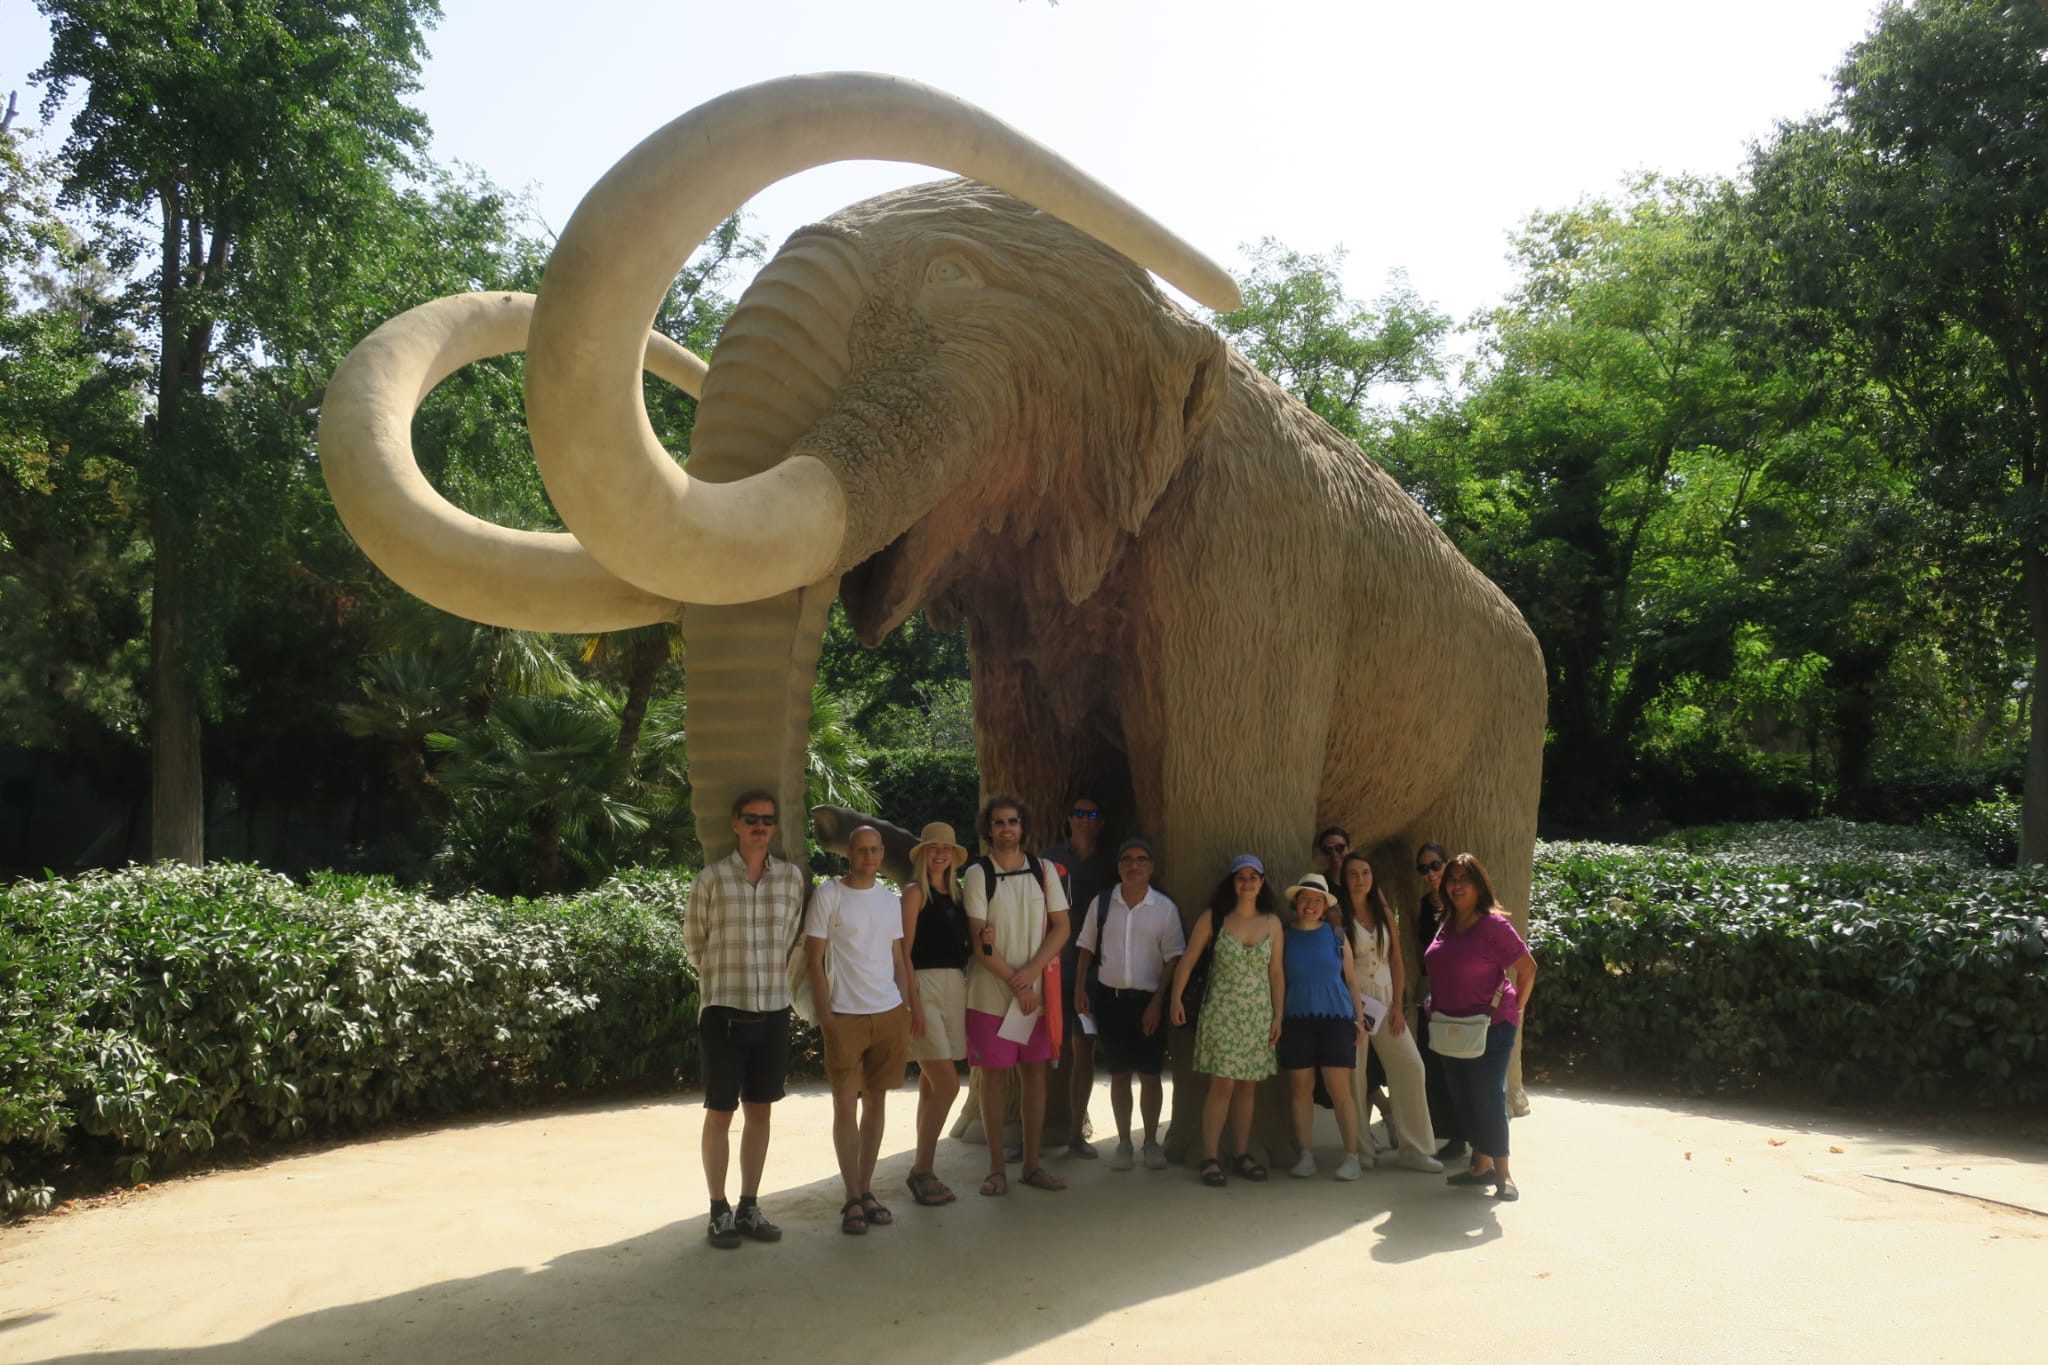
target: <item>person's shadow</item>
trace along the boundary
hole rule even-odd
[[[839,1181],[830,1177],[764,1194],[763,1204],[786,1231],[782,1242],[723,1251],[707,1246],[697,1214],[637,1236],[560,1255],[536,1272],[518,1268],[418,1285],[401,1293],[281,1320],[236,1343],[198,1348],[95,1353],[75,1360],[249,1362],[352,1360],[451,1362],[487,1356],[494,1362],[672,1360],[990,1360],[1022,1351],[1150,1300],[1224,1281],[1342,1238],[1372,1237],[1370,1256],[1392,1262],[1455,1252],[1500,1237],[1487,1197],[1445,1188],[1441,1177],[1390,1169],[1368,1172],[1355,1184],[1330,1179],[1334,1132],[1319,1134],[1325,1168],[1320,1177],[1203,1187],[1186,1168],[1111,1172],[1106,1161],[1053,1160],[1071,1189],[1056,1195],[1024,1187],[1014,1175],[1003,1199],[976,1195],[982,1148],[946,1141],[938,1165],[960,1197],[950,1206],[918,1208],[902,1190],[910,1153],[885,1154],[875,1181],[897,1220],[857,1238],[838,1232]]]

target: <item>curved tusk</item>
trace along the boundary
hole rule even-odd
[[[675,620],[681,604],[643,591],[605,571],[571,534],[514,530],[481,520],[455,507],[434,490],[417,468],[411,442],[411,419],[423,399],[445,376],[476,360],[524,349],[534,296],[515,293],[478,293],[438,299],[390,320],[357,345],[337,369],[324,394],[319,432],[320,464],[343,524],[367,555],[402,588],[444,610],[487,624],[527,630],[595,632]],[[696,395],[705,377],[705,362],[667,337],[652,333],[644,344],[646,369]]]
[[[545,483],[563,519],[606,566],[652,593],[693,602],[722,603],[764,598],[820,580],[834,569],[845,528],[845,497],[831,471],[810,456],[795,456],[744,480],[724,485],[689,477],[657,442],[645,414],[634,363],[642,335],[687,256],[725,216],[765,187],[803,170],[841,160],[876,159],[929,164],[1000,188],[1081,229],[1219,311],[1242,305],[1228,273],[1100,183],[983,110],[919,83],[882,75],[835,73],[767,81],[718,98],[671,122],[630,151],[582,200],[547,264],[529,346],[526,393],[530,434]]]

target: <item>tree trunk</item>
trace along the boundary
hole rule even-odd
[[[2048,707],[2041,706],[2038,693],[2048,676],[2048,553],[2031,543],[2021,549],[2022,579],[2033,649],[2032,705],[2023,795],[2019,848],[2020,865],[2048,862]]]
[[[167,524],[171,519],[161,514],[152,518],[156,547],[151,630],[152,664],[152,860],[177,860],[197,867],[204,862],[204,795],[200,740],[199,701],[187,668],[188,598],[177,529]]]

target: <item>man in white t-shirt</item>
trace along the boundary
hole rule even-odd
[[[966,1017],[968,1060],[979,1074],[981,1115],[989,1152],[989,1173],[979,1192],[988,1197],[1007,1193],[1007,1170],[1002,1138],[1010,1070],[1018,1072],[1022,1137],[1022,1183],[1049,1191],[1063,1190],[1066,1184],[1039,1163],[1046,1104],[1047,1065],[1055,1055],[1049,1019],[1062,1008],[1058,990],[1045,991],[1045,974],[1070,935],[1066,896],[1051,865],[1024,852],[1027,812],[1019,798],[1000,794],[984,804],[978,825],[989,855],[971,861],[962,878],[962,900],[976,952],[969,970]]]
[[[901,898],[877,880],[885,849],[879,830],[862,825],[848,839],[849,873],[819,886],[806,919],[808,969],[814,999],[828,1003],[822,1023],[826,1068],[834,1099],[834,1145],[845,1191],[840,1230],[853,1235],[893,1223],[893,1215],[871,1191],[882,1139],[886,1094],[904,1083],[910,1037],[923,1035],[923,1011],[903,940]]]

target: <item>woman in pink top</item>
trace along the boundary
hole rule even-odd
[[[1440,1057],[1453,1106],[1473,1149],[1471,1169],[1447,1177],[1448,1184],[1460,1186],[1494,1185],[1494,1196],[1506,1202],[1519,1198],[1510,1174],[1505,1078],[1537,966],[1524,941],[1498,903],[1483,865],[1469,852],[1452,857],[1441,876],[1441,891],[1448,913],[1425,954],[1433,1014],[1460,1016],[1491,1014],[1485,1051],[1477,1058]]]

